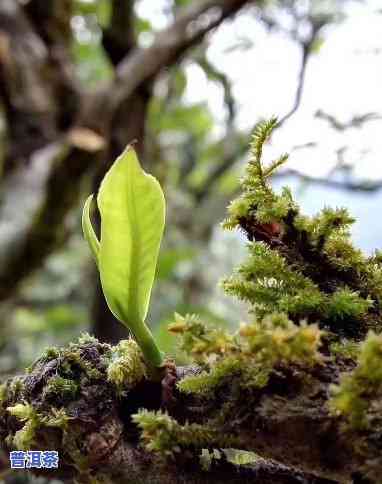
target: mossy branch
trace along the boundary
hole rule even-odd
[[[322,335],[316,327],[307,326],[299,328],[282,316],[242,327],[237,335],[226,335],[221,345],[217,334],[207,328],[203,339],[209,341],[205,359],[196,372],[195,367],[172,370],[173,379],[157,383],[148,380],[142,373],[142,356],[133,341],[114,348],[89,338],[43,356],[28,373],[9,381],[1,387],[0,420],[0,437],[4,448],[55,448],[60,452],[61,465],[55,477],[75,477],[81,483],[107,475],[115,481],[136,482],[173,482],[218,482],[222,472],[228,472],[226,482],[236,482],[240,475],[242,482],[251,482],[258,471],[267,482],[263,460],[253,462],[252,470],[217,462],[205,469],[206,451],[214,455],[215,449],[241,448],[281,463],[283,476],[305,476],[308,482],[347,482],[357,475],[367,476],[370,482],[377,482],[382,468],[380,435],[382,426],[378,411],[381,400],[380,370],[382,363],[380,338],[371,334],[360,353],[358,366],[354,369],[354,360],[337,352],[332,358],[326,355],[326,340],[321,344],[322,354],[318,351]],[[195,322],[187,320],[181,337],[190,348],[197,348],[199,336],[195,336]],[[114,382],[112,369],[123,357],[131,371],[123,370]],[[58,385],[51,391],[58,377],[73,381],[76,392],[66,392],[67,386]],[[358,418],[360,397],[366,427],[354,426],[353,414]],[[300,482],[277,477],[273,482]],[[340,377],[345,370],[348,376]]]
[[[355,221],[344,208],[333,209],[326,207],[315,217],[303,216],[288,187],[276,194],[269,182],[269,178],[288,158],[284,154],[267,168],[262,160],[264,145],[271,135],[278,121],[274,118],[267,122],[260,123],[255,131],[252,144],[252,158],[249,163],[242,184],[242,194],[228,206],[229,215],[223,226],[229,229],[239,228],[245,232],[249,241],[249,257],[223,285],[228,292],[251,303],[254,312],[263,315],[277,311],[286,313],[296,324],[302,319],[319,322],[321,327],[329,329],[338,336],[362,339],[370,329],[379,330],[382,320],[381,306],[382,298],[382,269],[377,257],[367,257],[354,247],[350,239],[349,226]]]

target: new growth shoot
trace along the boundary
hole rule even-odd
[[[165,199],[159,183],[154,177],[144,172],[133,148],[129,146],[114,163],[103,179],[97,197],[97,203],[101,220],[100,240],[98,240],[90,220],[90,213],[93,195],[87,199],[83,211],[82,221],[83,231],[99,270],[102,288],[109,308],[115,317],[131,331],[141,349],[147,363],[153,367],[160,367],[163,362],[163,357],[154,340],[151,331],[145,323],[154,279],[159,250],[165,223]]]

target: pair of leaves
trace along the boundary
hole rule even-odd
[[[154,281],[156,265],[165,222],[165,199],[160,185],[156,179],[143,171],[133,148],[129,147],[114,163],[102,181],[97,199],[101,220],[100,242],[95,233],[90,220],[90,213],[93,195],[88,198],[84,206],[82,222],[85,237],[90,247],[98,267],[103,291],[108,305],[115,317],[132,330],[136,337],[141,330],[147,314],[152,286]]]

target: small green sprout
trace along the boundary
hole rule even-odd
[[[101,221],[100,240],[98,240],[90,220],[90,212],[93,195],[88,198],[84,206],[82,221],[84,235],[90,247],[99,270],[102,287],[109,309],[120,322],[129,328],[141,349],[147,363],[154,368],[163,364],[163,356],[157,346],[149,329],[145,323],[156,267],[159,250],[165,223],[165,199],[159,183],[154,177],[144,172],[133,148],[129,146],[116,160],[102,181],[97,198]]]

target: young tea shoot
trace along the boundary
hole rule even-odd
[[[90,219],[90,214],[93,195],[89,196],[84,206],[82,219],[83,231],[98,267],[103,292],[109,308],[115,317],[131,331],[141,349],[147,363],[154,368],[163,364],[163,357],[154,340],[151,332],[145,322],[148,310],[151,292],[154,280],[159,250],[165,223],[165,199],[159,183],[155,178],[144,171],[133,148],[129,146],[116,160],[102,181],[97,197],[97,204],[101,218],[100,240],[98,240]]]

